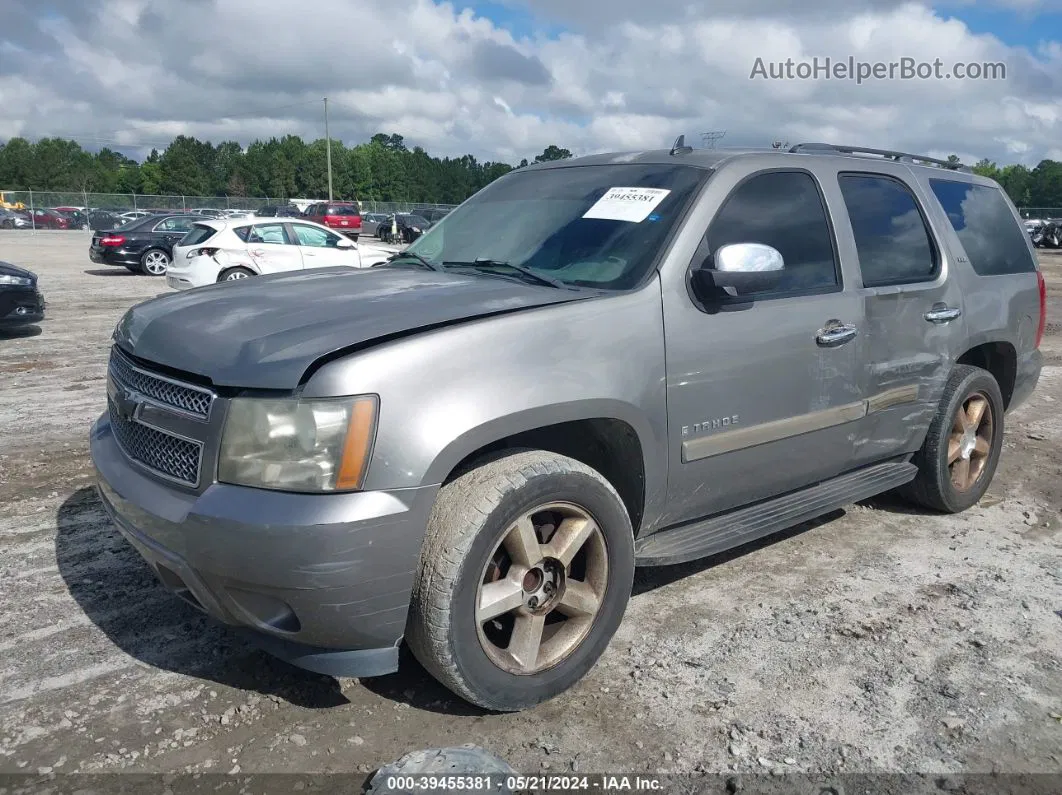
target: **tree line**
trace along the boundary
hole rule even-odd
[[[17,136],[0,145],[0,189],[162,195],[298,198],[326,198],[328,190],[326,144],[324,138],[307,143],[296,135],[255,141],[245,148],[233,140],[216,144],[180,135],[161,152],[154,148],[142,163],[106,147],[95,153],[84,150],[76,141],[55,137],[31,141]],[[334,197],[348,199],[456,204],[512,169],[529,165],[527,158],[516,164],[479,160],[470,154],[455,158],[430,156],[422,147],[408,148],[402,135],[378,133],[368,142],[349,147],[335,140],[331,145]],[[1001,166],[985,158],[972,167],[975,172],[996,179],[1019,207],[1062,207],[1062,161],[1044,160],[1032,168],[1017,164]],[[551,144],[530,162],[542,162],[572,157],[571,151]]]
[[[180,135],[162,151],[155,149],[141,162],[106,147],[95,153],[84,150],[76,141],[53,136],[33,142],[19,136],[0,144],[0,189],[162,195],[297,198],[328,198],[326,140],[307,142],[295,135],[255,141],[245,148],[233,140],[216,144]],[[368,142],[349,147],[335,140],[331,142],[333,195],[338,199],[456,204],[514,168],[511,164],[480,160],[471,155],[441,158],[431,156],[421,147],[408,148],[402,135],[379,133]],[[571,158],[569,150],[550,145],[531,162]],[[515,168],[529,165],[525,158]]]

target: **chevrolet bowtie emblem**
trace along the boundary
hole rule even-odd
[[[115,407],[120,418],[127,421],[135,418],[136,412],[140,404],[134,393],[126,389],[119,389],[114,396]]]

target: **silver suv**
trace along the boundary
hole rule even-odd
[[[892,488],[932,511],[960,512],[980,500],[1001,456],[1005,413],[1028,397],[1040,376],[1045,286],[1017,212],[997,183],[947,163],[901,153],[805,144],[786,151],[693,151],[678,142],[671,150],[593,156],[518,169],[484,188],[389,263],[377,268],[312,270],[210,286],[149,301],[131,309],[115,329],[108,379],[108,409],[90,433],[101,498],[120,529],[175,594],[297,666],[326,674],[367,677],[395,672],[403,639],[428,671],[465,700],[493,710],[519,710],[551,698],[573,685],[595,664],[623,618],[636,565],[673,564],[720,552]]]

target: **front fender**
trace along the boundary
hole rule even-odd
[[[655,280],[639,291],[525,310],[470,321],[393,340],[322,366],[305,384],[304,397],[376,393],[381,398],[376,440],[365,484],[366,489],[412,488],[440,484],[460,461],[481,448],[516,434],[576,420],[611,419],[627,423],[637,435],[642,449],[645,484],[645,517],[652,517],[665,496],[667,471],[667,428],[663,331],[659,283]]]

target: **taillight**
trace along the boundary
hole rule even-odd
[[[114,247],[123,245],[126,241],[126,237],[119,235],[109,235],[101,238],[99,242],[101,246]]]
[[[1045,332],[1047,311],[1046,288],[1046,283],[1042,272],[1037,271],[1038,282],[1039,300],[1040,316],[1036,334],[1034,348],[1038,349],[1042,341]]]

